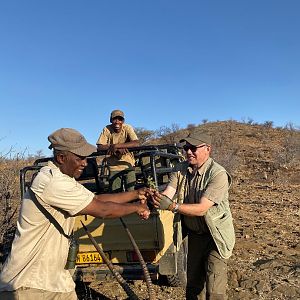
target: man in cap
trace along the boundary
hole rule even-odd
[[[183,145],[187,157],[186,161],[177,165],[167,187],[159,196],[158,192],[154,197],[154,205],[160,209],[169,210],[176,214],[175,220],[180,213],[183,230],[188,236],[187,278],[186,295],[186,299],[190,300],[197,299],[213,299],[217,300],[226,299],[227,273],[227,260],[231,256],[235,241],[235,237],[232,218],[228,200],[228,192],[231,182],[231,177],[223,167],[217,163],[210,157],[211,149],[211,136],[200,131],[194,131],[180,141]],[[176,202],[171,201],[176,194],[177,198]]]
[[[77,299],[75,291],[75,285],[69,270],[65,268],[68,254],[70,237],[72,233],[76,215],[90,215],[103,218],[115,218],[124,216],[135,212],[145,219],[149,216],[149,211],[145,202],[147,197],[148,189],[141,189],[124,193],[95,195],[77,181],[87,164],[87,156],[96,151],[96,147],[88,143],[84,137],[78,131],[68,128],[62,128],[49,135],[48,139],[51,144],[49,148],[53,149],[54,159],[41,168],[22,200],[17,228],[10,255],[6,261],[0,277],[0,299],[28,299],[32,300],[43,299],[57,299],[72,300]],[[132,203],[127,203],[133,200],[140,200]]]
[[[96,144],[98,150],[107,150],[108,156],[105,161],[109,169],[109,179],[111,182],[112,191],[122,191],[121,182],[122,184],[121,176],[124,176],[126,185],[126,190],[133,190],[136,178],[133,168],[135,164],[135,159],[133,154],[127,148],[139,146],[138,138],[132,126],[124,123],[125,119],[124,114],[121,110],[112,110],[110,117],[111,124],[107,125],[102,131]]]

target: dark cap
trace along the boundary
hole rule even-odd
[[[110,121],[112,121],[113,118],[118,117],[122,117],[124,120],[124,113],[120,110],[113,110],[111,113],[110,117]]]
[[[180,140],[180,143],[184,142],[188,142],[190,144],[195,146],[199,145],[203,143],[210,145],[211,145],[212,139],[210,135],[205,133],[202,131],[197,131],[197,130],[190,133],[184,138]]]
[[[85,157],[97,151],[95,146],[89,144],[81,133],[74,129],[68,128],[62,128],[55,131],[47,137],[51,144],[48,149],[54,149],[58,150],[69,151],[77,155]]]

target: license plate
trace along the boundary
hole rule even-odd
[[[98,252],[81,252],[83,253],[78,253],[77,256],[76,260],[76,264],[94,264],[101,263],[103,262],[102,258]]]

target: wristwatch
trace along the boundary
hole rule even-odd
[[[180,204],[178,203],[176,203],[174,209],[171,211],[175,214],[177,214],[179,209]]]

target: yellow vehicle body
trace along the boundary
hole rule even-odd
[[[104,252],[107,252],[112,263],[121,264],[128,264],[135,263],[129,254],[133,251],[133,247],[123,226],[120,219],[102,219],[89,216],[77,216],[74,231],[79,243],[79,255],[97,251],[94,246],[90,241],[89,238],[82,227],[81,222],[84,223]],[[172,245],[173,239],[173,214],[168,211],[158,211],[154,210],[151,214],[148,220],[142,220],[138,215],[134,214],[122,218],[126,224],[134,238],[141,252],[146,254],[144,258],[146,262],[155,264],[159,261],[166,251]],[[79,263],[84,265],[84,261]]]
[[[111,272],[105,264],[83,228],[82,223],[86,226],[88,230],[105,253],[106,257],[113,263],[116,269],[126,277],[133,279],[143,278],[143,272],[133,247],[127,233],[120,219],[105,219],[84,215],[76,217],[74,232],[79,244],[79,250],[76,261],[77,269],[74,278],[88,281],[104,276],[110,276]],[[177,232],[178,226],[174,226],[174,216],[172,212],[156,210],[154,207],[148,220],[142,220],[138,215],[134,214],[122,218],[138,246],[152,278],[157,278],[158,274],[168,276],[178,284],[177,275],[185,271],[185,247],[174,246],[174,237],[182,232]],[[153,179],[155,186],[160,190],[164,189],[176,164],[183,159],[176,145],[156,145],[154,146],[143,146],[133,149],[136,159],[135,171],[136,175],[135,189],[149,185],[149,178]],[[96,194],[113,192],[105,167],[104,160],[106,153],[96,152],[86,159],[88,164],[79,180],[85,187]],[[31,179],[50,158],[36,160],[33,165],[22,169],[20,173],[21,197],[30,186]]]

